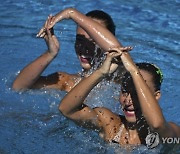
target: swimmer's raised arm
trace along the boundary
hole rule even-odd
[[[23,90],[28,88],[37,87],[39,88],[44,87],[46,82],[48,78],[46,78],[46,79],[42,77],[40,78],[41,73],[44,71],[44,70],[51,62],[56,56],[58,53],[60,46],[58,40],[54,34],[52,29],[48,29],[47,26],[49,23],[50,19],[48,18],[49,19],[45,22],[44,29],[46,31],[46,35],[43,36],[45,40],[48,47],[48,50],[35,60],[24,68],[17,77],[13,83],[13,86],[12,86],[14,90]],[[41,82],[36,82],[39,80]]]
[[[49,28],[53,27],[56,23],[64,19],[71,19],[74,21],[89,34],[104,51],[108,51],[115,47],[122,47],[121,43],[120,43],[112,33],[95,21],[81,13],[75,9],[71,8],[69,8],[62,11],[57,14],[52,18],[51,23]],[[41,30],[37,36],[39,36],[42,34]]]
[[[75,86],[62,100],[59,106],[59,110],[61,111],[63,115],[75,121],[76,122],[78,122],[83,125],[84,123],[88,123],[89,125],[93,125],[97,127],[101,127],[99,126],[101,125],[98,117],[99,113],[98,114],[99,109],[97,108],[93,109],[84,104],[83,104],[85,99],[93,88],[94,88],[96,84],[98,84],[109,72],[112,59],[113,58],[118,56],[122,53],[115,53],[111,52],[113,53],[107,53],[107,57],[105,61],[102,66],[88,77],[80,81],[80,83]]]
[[[128,57],[126,52],[124,52],[121,57],[121,59],[127,71],[129,71],[132,77],[135,87],[140,105],[143,115],[145,118],[151,129],[158,132],[159,133],[161,137],[175,137],[180,136],[180,127],[173,123],[170,123],[166,122],[161,109],[158,103],[158,98],[160,98],[160,91],[156,91],[155,93],[151,90],[155,88],[151,88],[145,83],[150,81],[145,81],[142,76],[140,71],[137,67],[129,55]]]

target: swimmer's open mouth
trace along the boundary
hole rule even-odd
[[[86,63],[90,63],[90,62],[92,58],[82,55],[80,55],[80,58],[81,62]]]
[[[125,115],[128,116],[135,116],[135,112],[137,112],[137,109],[131,108],[130,108],[127,106],[126,105],[123,109]]]
[[[125,108],[122,110],[133,112],[131,111],[135,111],[135,109],[131,109]]]

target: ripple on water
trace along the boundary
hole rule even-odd
[[[58,106],[60,101],[66,93],[57,91],[33,90],[19,93],[12,91],[11,86],[13,81],[17,75],[16,73],[32,60],[42,54],[46,48],[44,41],[40,39],[36,39],[35,35],[44,23],[47,17],[50,13],[54,14],[64,8],[71,7],[75,7],[84,13],[94,9],[100,9],[105,11],[112,15],[116,25],[116,37],[125,45],[131,45],[136,46],[131,53],[135,61],[146,61],[154,63],[161,67],[164,74],[164,82],[162,86],[162,97],[160,103],[167,120],[174,121],[180,124],[179,103],[179,75],[179,36],[177,32],[179,31],[179,18],[178,14],[179,10],[179,1],[168,0],[168,2],[164,0],[160,1],[116,1],[95,1],[89,2],[81,0],[76,1],[72,0],[68,1],[64,0],[62,1],[56,0],[52,1],[42,0],[25,1],[11,0],[1,1],[0,14],[1,19],[0,30],[0,44],[1,48],[0,53],[1,57],[0,76],[0,153],[91,153],[112,153],[127,152],[127,150],[122,148],[116,144],[107,144],[100,138],[96,132],[79,127],[63,116],[58,110]],[[58,70],[66,71],[72,73],[80,71],[81,69],[74,50],[74,45],[76,25],[72,22],[68,21],[64,21],[55,28],[55,32],[61,44],[61,52],[53,62],[49,65],[44,74],[52,73]],[[119,102],[118,102],[120,87],[109,83],[103,83],[95,88],[88,97],[88,105],[93,107],[100,106],[105,106],[117,113],[121,113]],[[158,153],[160,147],[150,150],[143,146],[135,148],[132,153]],[[163,152],[171,149],[167,147],[162,149]],[[174,147],[175,151],[179,150]]]

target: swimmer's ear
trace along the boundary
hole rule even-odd
[[[161,96],[161,94],[160,90],[159,90],[155,92],[154,95],[157,101],[158,100],[159,100]]]

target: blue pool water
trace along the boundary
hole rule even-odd
[[[160,103],[165,117],[168,121],[172,121],[180,125],[180,106],[179,102],[180,98],[180,67],[179,63],[180,57],[180,53],[179,49],[180,45],[180,19],[180,0],[156,0],[131,0],[127,1],[121,0],[106,1],[100,0],[93,1],[87,0],[67,0],[32,0],[28,1],[22,0],[8,0],[1,2],[0,11],[0,104],[0,153],[4,154],[9,153],[19,153],[32,154],[46,153],[50,154],[79,153],[105,153],[109,154],[118,153],[126,153],[127,151],[119,146],[105,143],[95,132],[78,127],[72,122],[62,116],[58,110],[58,104],[66,92],[51,90],[32,90],[22,93],[14,92],[11,88],[12,83],[18,73],[24,66],[44,52],[46,48],[44,41],[35,37],[36,34],[43,24],[49,14],[54,14],[63,9],[69,7],[74,7],[84,13],[94,9],[100,9],[105,11],[111,15],[117,26],[116,35],[123,45],[131,45],[135,47],[131,54],[136,62],[145,61],[152,62],[158,65],[162,70],[164,74],[164,81],[162,87],[162,97]],[[76,25],[71,21],[63,21],[55,26],[56,33],[61,44],[61,51],[58,56],[45,71],[44,74],[48,74],[57,71],[65,71],[71,73],[75,73],[82,70],[74,52],[74,47],[75,31]],[[111,108],[114,112],[119,112],[119,105],[117,100],[118,94],[118,88],[111,92],[112,87],[104,86],[103,92],[99,90],[97,97],[97,92],[93,90],[88,103],[93,106],[102,105]],[[149,151],[145,146],[136,147],[131,153],[160,153],[161,147]],[[172,153],[179,153],[179,147]]]

